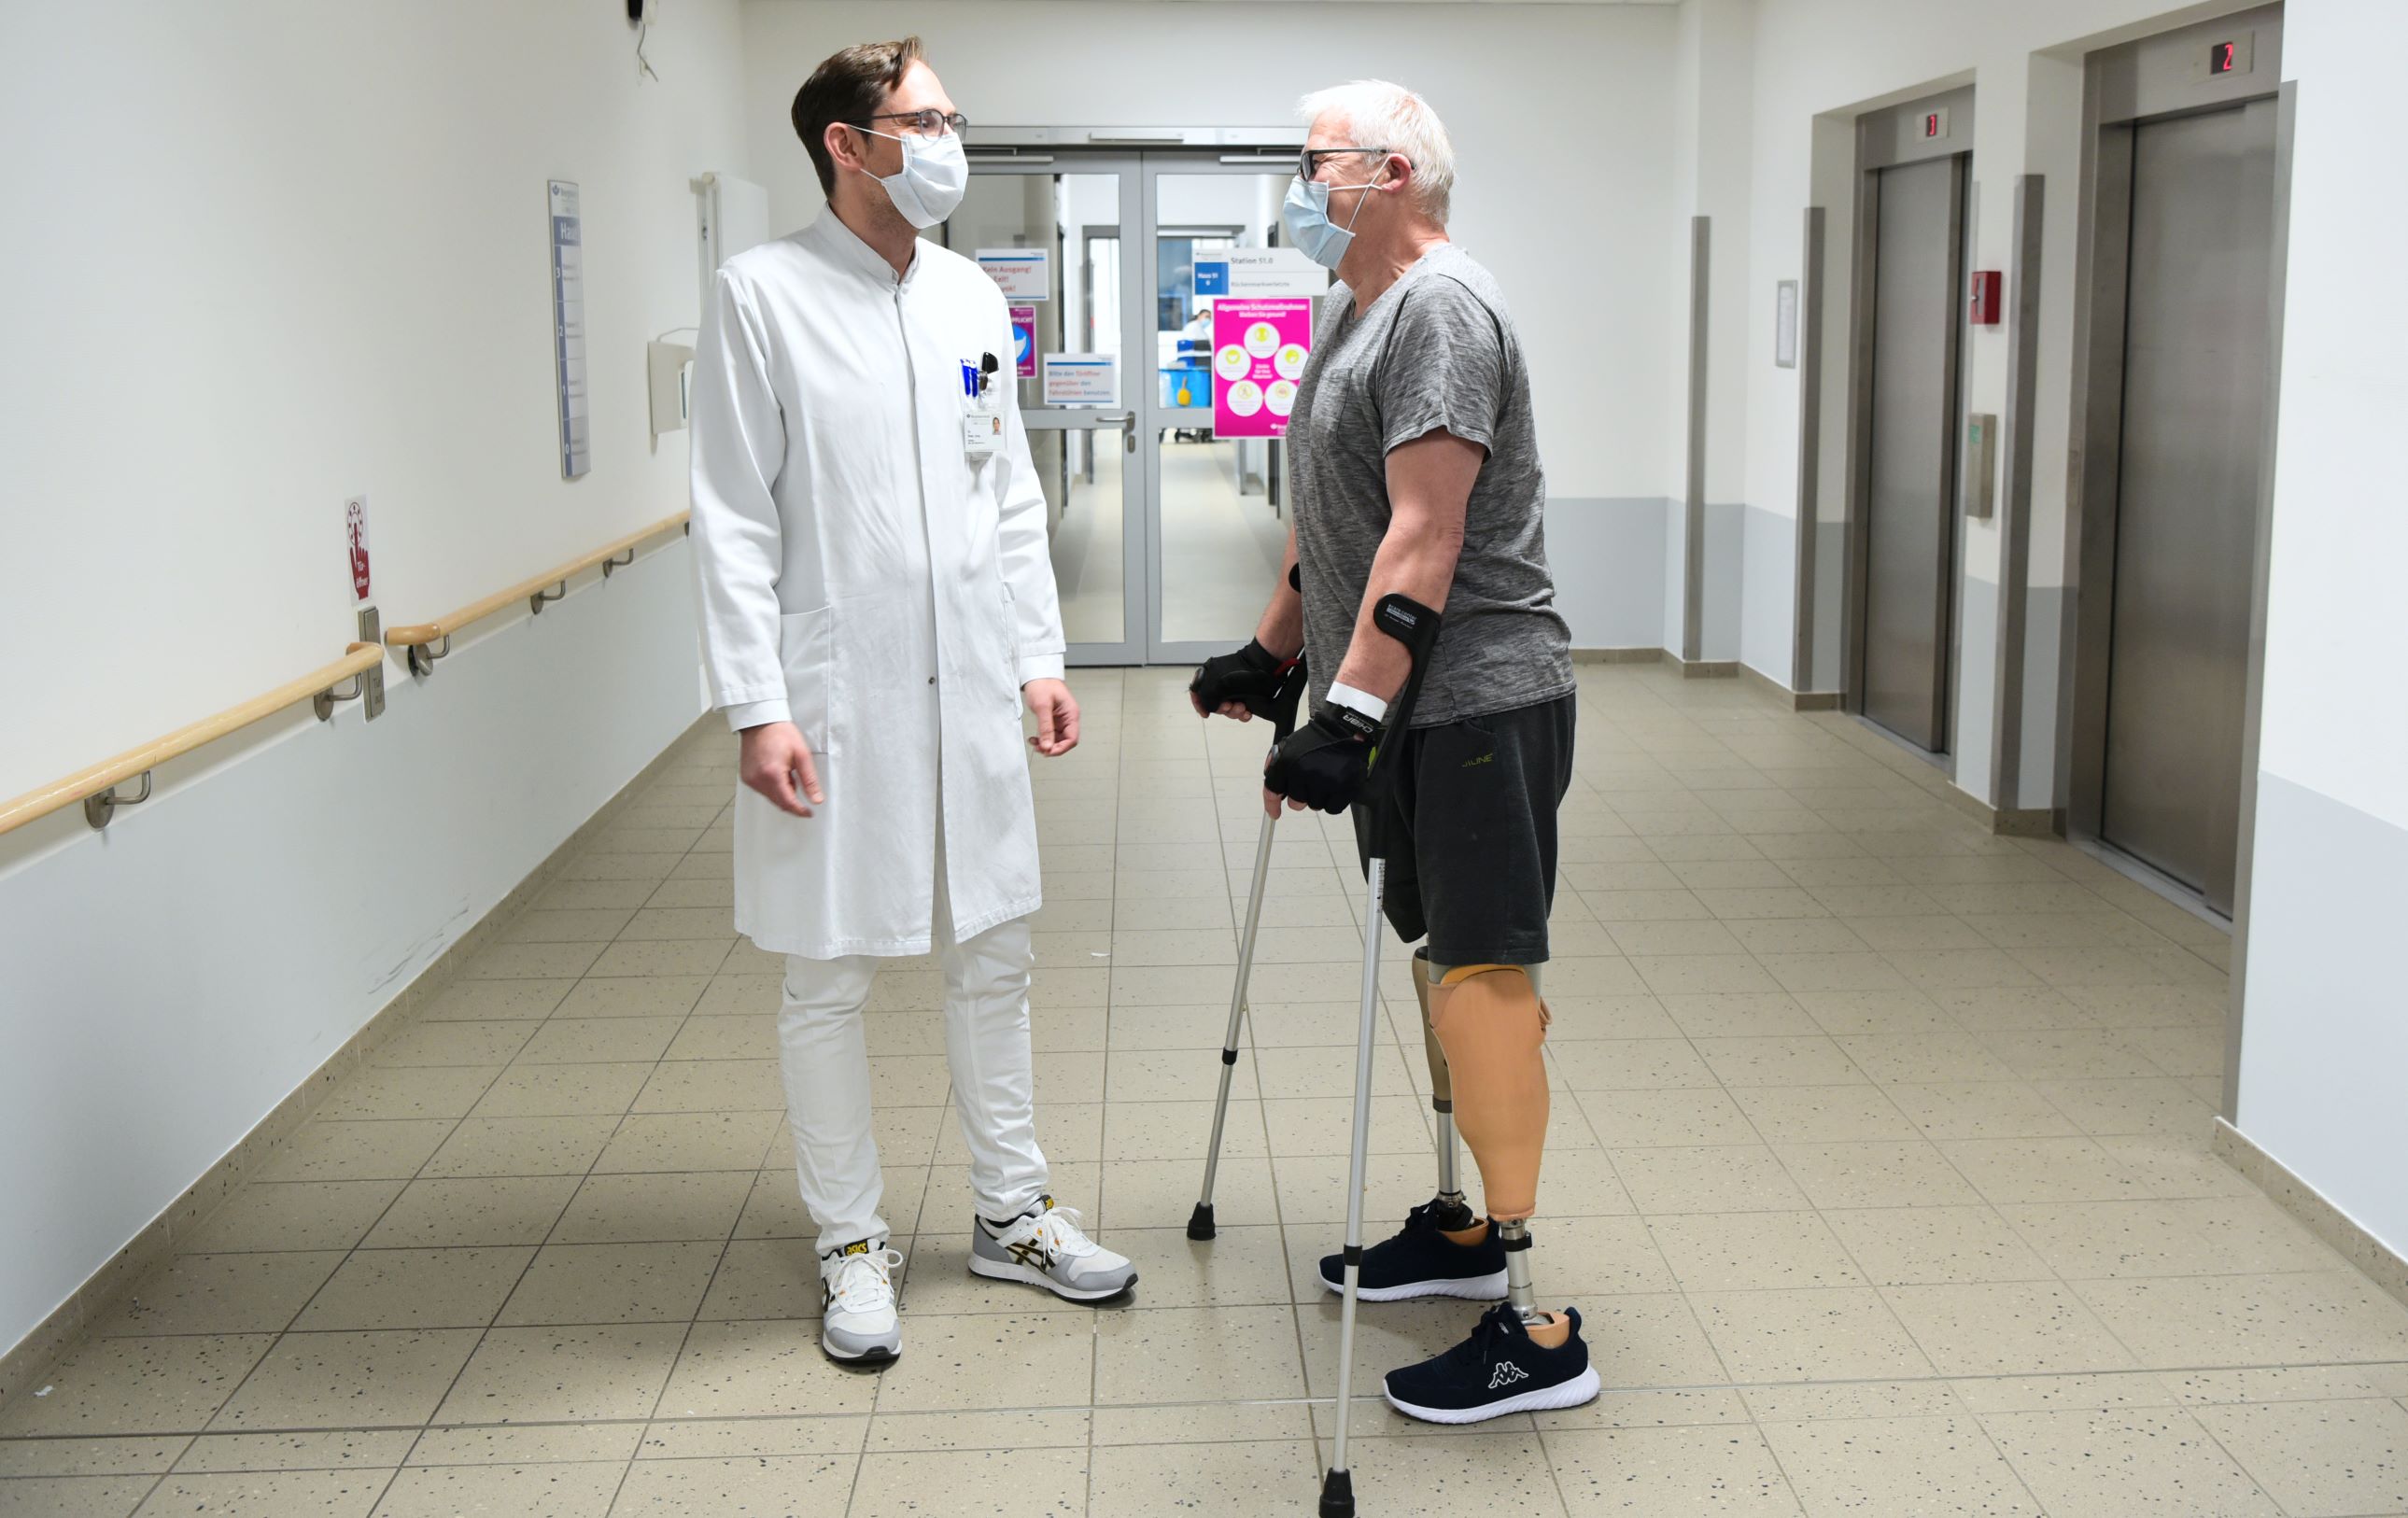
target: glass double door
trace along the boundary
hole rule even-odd
[[[1215,435],[1212,313],[1228,251],[1275,247],[1293,156],[1125,151],[976,153],[965,203],[932,236],[996,272],[1019,326],[1018,396],[1046,501],[1051,551],[1072,665],[1187,664],[1246,641],[1276,580],[1286,539],[1283,445],[1276,439]],[[1286,400],[1255,390],[1244,398],[1258,408]]]

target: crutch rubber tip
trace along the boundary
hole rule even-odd
[[[1214,1208],[1212,1204],[1200,1202],[1195,1208],[1186,1226],[1186,1237],[1192,1240],[1208,1241],[1216,1237]]]
[[[1326,1472],[1319,1504],[1320,1518],[1354,1518],[1355,1508],[1350,1471],[1334,1469]]]

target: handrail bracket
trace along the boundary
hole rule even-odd
[[[636,550],[631,546],[624,552],[624,556],[615,556],[603,560],[600,566],[603,577],[607,580],[610,578],[615,568],[627,566],[634,563],[636,556]]]
[[[567,581],[562,579],[550,590],[538,591],[529,596],[531,614],[538,616],[546,604],[563,599],[567,593]]]
[[[411,644],[407,647],[408,666],[412,674],[422,678],[431,676],[436,662],[449,655],[451,652],[451,634],[445,633],[437,643]]]
[[[330,721],[336,708],[340,703],[360,699],[366,695],[366,673],[363,672],[351,678],[349,691],[335,686],[317,693],[312,697],[312,707],[318,720],[322,722]]]
[[[85,798],[83,808],[88,823],[94,830],[106,830],[118,808],[138,805],[150,799],[152,793],[152,771],[145,770],[140,774],[141,789],[137,795],[120,796],[114,785]]]

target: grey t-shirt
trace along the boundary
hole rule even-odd
[[[1431,251],[1358,317],[1348,287],[1336,283],[1324,298],[1286,437],[1303,599],[1306,651],[1315,705],[1323,700],[1351,641],[1376,553],[1391,519],[1384,464],[1389,451],[1440,429],[1488,450],[1469,498],[1464,542],[1444,611],[1441,635],[1412,723],[1417,728],[1539,704],[1574,691],[1568,626],[1555,609],[1543,537],[1544,477],[1537,447],[1525,356],[1498,286],[1483,267],[1451,243]]]

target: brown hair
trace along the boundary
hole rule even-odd
[[[834,123],[860,123],[875,113],[910,67],[924,56],[919,37],[908,36],[900,40],[860,44],[842,49],[819,64],[799,89],[791,107],[791,122],[806,148],[825,194],[833,192],[836,169],[825,146],[825,128]]]

